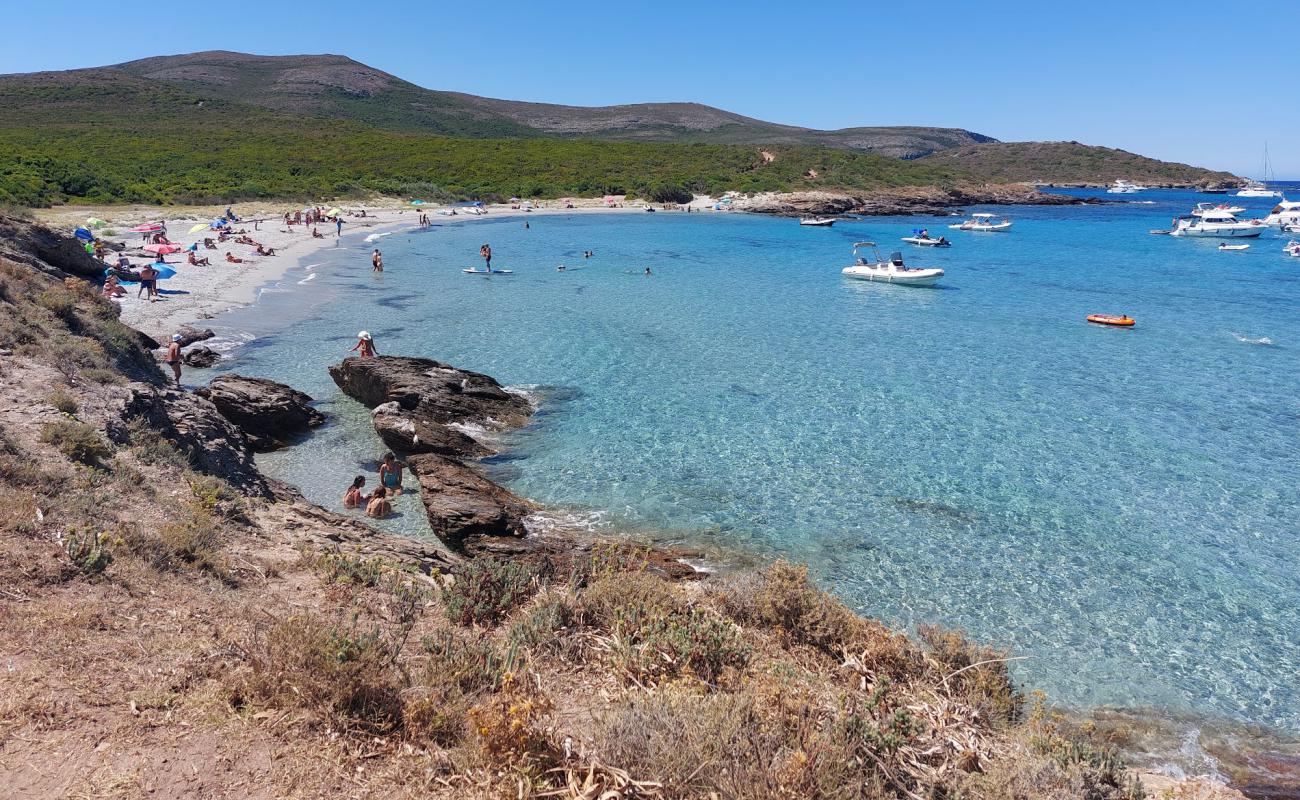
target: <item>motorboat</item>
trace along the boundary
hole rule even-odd
[[[1145,191],[1147,187],[1134,184],[1126,180],[1118,179],[1107,189],[1107,193],[1114,194],[1127,194]]]
[[[927,230],[914,230],[912,236],[902,237],[901,240],[907,243],[920,246],[943,247],[950,247],[952,243],[943,236],[935,237],[930,236]]]
[[[1222,243],[1218,245],[1218,250],[1223,251],[1243,251],[1250,248],[1250,244],[1232,244]]]
[[[1223,238],[1248,238],[1260,236],[1267,228],[1261,220],[1242,221],[1225,211],[1211,210],[1198,215],[1181,217],[1174,220],[1170,235],[1177,236]]]
[[[1300,225],[1300,202],[1282,199],[1263,220],[1265,224],[1282,228]]]
[[[1293,257],[1300,258],[1300,241],[1294,240],[1290,240],[1284,248],[1284,252]]]
[[[800,226],[819,227],[830,227],[837,221],[833,218],[825,217],[804,217],[799,220]]]
[[[874,242],[856,242],[853,248],[854,263],[841,271],[843,275],[851,279],[899,284],[913,286],[932,286],[945,274],[943,269],[936,268],[914,268],[905,266],[901,253],[897,252],[891,254],[888,260],[881,259]],[[859,255],[859,248],[869,248],[873,251],[871,260]]]
[[[1202,202],[1197,204],[1191,213],[1195,216],[1202,216],[1204,213],[1212,211],[1220,211],[1235,215],[1243,213],[1247,210],[1241,206],[1231,205],[1224,203],[1217,204],[1205,202]]]
[[[995,222],[996,216],[989,213],[973,213],[970,219],[957,224],[949,225],[950,229],[967,231],[988,232],[998,232],[1005,231],[1011,228],[1012,224],[1008,219],[1004,218],[999,222]]]

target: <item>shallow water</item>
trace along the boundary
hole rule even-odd
[[[1300,260],[1285,257],[1273,231],[1244,252],[1219,253],[1216,243],[1147,235],[1204,196],[1162,191],[1135,196],[1156,205],[1004,209],[1017,223],[1007,235],[944,230],[950,220],[873,218],[812,230],[788,220],[727,214],[581,215],[477,220],[363,242],[359,234],[315,261],[315,281],[294,270],[255,307],[220,319],[223,336],[256,335],[225,367],[289,382],[315,396],[335,420],[301,446],[261,458],[265,469],[336,507],[345,485],[382,452],[364,411],[337,391],[325,371],[368,328],[383,353],[428,355],[531,389],[542,405],[535,425],[506,437],[507,450],[489,468],[514,490],[589,524],[802,561],[852,605],[893,623],[942,622],[1030,656],[1016,674],[1065,703],[1193,710],[1300,732],[1299,466],[1296,453],[1300,430]],[[839,275],[854,242],[868,238],[903,251],[910,263],[948,269],[942,288],[930,290],[849,282]],[[897,239],[921,224],[954,240],[949,250],[909,248]],[[485,240],[511,276],[463,276]],[[427,536],[416,497],[402,497],[394,529]],[[1101,329],[1082,320],[1097,313],[1127,313],[1139,321],[1134,330]],[[370,275],[368,251],[383,248],[387,273]]]

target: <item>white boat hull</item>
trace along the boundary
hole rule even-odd
[[[1282,197],[1282,192],[1264,189],[1244,189],[1235,193],[1235,196],[1242,197],[1252,197],[1263,198]]]
[[[943,269],[917,269],[901,270],[877,267],[872,265],[855,265],[843,269],[842,274],[847,278],[866,281],[888,283],[910,286],[933,286],[944,274]]]
[[[948,226],[950,229],[966,231],[981,232],[1000,232],[1008,230],[1012,227],[1012,223],[1008,222],[1004,222],[990,225],[978,224],[956,224]]]
[[[1213,225],[1178,228],[1172,231],[1169,235],[1199,238],[1253,238],[1258,237],[1268,228],[1262,225],[1244,224],[1237,225]]]
[[[819,227],[831,227],[835,221],[834,219],[800,219],[800,226]]]
[[[941,246],[945,247],[950,246],[951,243],[945,239],[913,237],[902,237],[901,241],[920,246]]]

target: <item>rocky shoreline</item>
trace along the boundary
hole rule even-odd
[[[762,193],[734,199],[730,207],[738,211],[784,216],[849,214],[871,216],[946,215],[966,206],[979,205],[1081,205],[1110,202],[1101,197],[1084,199],[1042,192],[1030,184],[998,184],[972,187],[913,187],[883,190],[866,193],[852,193],[832,191],[811,191],[780,193]]]

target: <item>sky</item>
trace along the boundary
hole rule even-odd
[[[857,2],[549,2],[501,0],[246,2],[237,0],[189,5],[127,0],[106,3],[41,0],[7,11],[0,32],[0,74],[99,66],[150,56],[219,49],[265,54],[332,53],[345,55],[422,86],[510,99],[581,105],[690,100],[771,121],[817,128],[910,124],[966,128],[1004,140],[1074,140],[1261,178],[1265,142],[1278,179],[1300,179],[1300,3],[1154,2]]]

